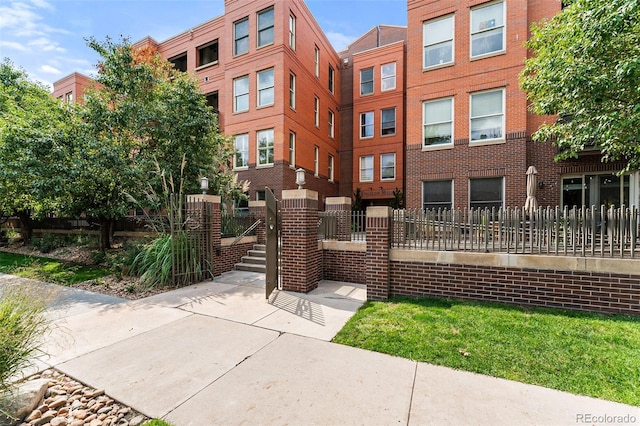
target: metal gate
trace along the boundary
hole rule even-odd
[[[278,287],[279,279],[279,240],[280,236],[279,215],[279,202],[275,197],[273,193],[269,188],[265,188],[266,212],[266,219],[265,223],[266,233],[266,295],[267,300],[269,298],[274,289]]]

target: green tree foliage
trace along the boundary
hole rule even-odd
[[[55,100],[44,86],[30,81],[24,71],[15,67],[6,58],[0,65],[0,209],[4,215],[17,215],[22,219],[23,237],[28,239],[30,235],[30,219],[58,209],[65,198],[66,173],[69,168],[68,143],[69,136],[72,132],[72,111]]]
[[[604,161],[622,160],[626,162],[626,170],[637,169],[640,163],[640,0],[572,0],[563,11],[549,20],[533,26],[531,37],[527,44],[533,56],[527,60],[521,76],[521,86],[527,93],[533,112],[543,115],[559,115],[560,119],[542,126],[534,135],[535,140],[546,141],[553,140],[560,148],[559,159],[574,157],[586,146],[593,145],[602,151]]]

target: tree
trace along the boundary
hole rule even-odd
[[[551,19],[533,26],[531,39],[526,44],[534,56],[526,60],[521,76],[521,85],[531,102],[532,111],[541,115],[556,115],[560,117],[556,122],[544,124],[533,136],[534,140],[545,141],[553,140],[560,149],[559,160],[574,157],[587,146],[593,146],[602,152],[604,161],[622,160],[627,163],[624,171],[640,168],[640,0],[573,0],[558,14]]]
[[[67,185],[66,172],[69,168],[68,137],[72,130],[72,111],[62,106],[59,101],[53,98],[44,86],[30,81],[23,70],[15,68],[9,60],[5,59],[0,65],[0,211],[0,215],[17,215],[21,221],[23,239],[27,241],[31,238],[31,219],[58,210],[64,202],[67,196],[65,189]]]
[[[125,38],[117,44],[108,38],[103,43],[90,38],[87,43],[103,57],[98,67],[97,87],[87,90],[84,105],[78,109],[82,123],[73,156],[77,159],[72,177],[78,184],[70,191],[73,204],[70,211],[76,214],[82,212],[100,224],[102,248],[109,248],[110,225],[114,219],[122,217],[133,206],[131,199],[144,200],[144,192],[150,185],[160,193],[162,189],[162,176],[156,171],[161,170],[165,176],[181,177],[186,187],[181,189],[186,193],[198,191],[199,176],[207,175],[213,183],[226,184],[233,181],[233,174],[225,168],[231,156],[229,140],[219,132],[217,120],[193,77],[176,70],[152,48],[134,49]]]

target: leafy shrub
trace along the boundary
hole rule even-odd
[[[90,253],[90,257],[91,257],[93,263],[97,265],[104,263],[107,259],[107,254],[103,251],[94,251]]]
[[[30,245],[35,248],[42,253],[48,253],[58,248],[63,247],[67,244],[65,236],[61,235],[45,233],[40,237],[32,237]]]

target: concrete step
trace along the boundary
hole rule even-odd
[[[264,244],[254,244],[253,247],[254,250],[261,251],[266,251],[266,245]]]
[[[267,272],[266,271],[266,265],[250,264],[242,263],[238,263],[234,266],[236,270],[263,273]]]
[[[243,256],[240,263],[250,264],[254,264],[265,265],[266,263],[266,258],[264,257]]]
[[[247,252],[247,256],[254,257],[261,257],[266,258],[266,251],[252,249]]]

